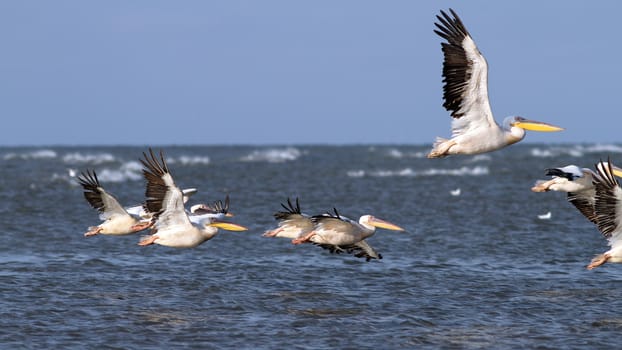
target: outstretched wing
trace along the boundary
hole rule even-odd
[[[143,152],[144,157],[141,161],[144,166],[143,175],[147,181],[146,194],[146,200],[145,204],[147,211],[153,214],[153,221],[155,219],[156,229],[173,226],[190,226],[192,225],[185,211],[183,198],[183,194],[180,188],[176,186],[164,159],[162,151],[158,160],[151,148],[148,155]]]
[[[494,120],[489,102],[487,87],[488,66],[484,57],[479,51],[471,36],[456,13],[450,8],[451,16],[443,11],[437,16],[438,22],[434,24],[439,29],[433,31],[445,40],[441,45],[444,56],[443,69],[443,93],[444,102],[443,107],[450,111],[453,118],[452,129],[454,137],[469,130],[481,127],[490,127],[497,124]]]
[[[594,183],[596,191],[595,202],[596,221],[600,231],[609,241],[612,246],[616,241],[619,242],[622,231],[622,190],[613,173],[611,162],[603,163],[602,161],[595,166],[599,175],[594,177]]]
[[[123,207],[119,203],[114,196],[105,191],[105,190],[100,184],[95,171],[86,170],[86,172],[82,172],[77,179],[84,190],[84,196],[91,206],[100,212],[100,217],[103,221],[111,217],[119,215],[129,215]]]
[[[378,253],[364,240],[352,245],[346,245],[338,246],[330,244],[314,243],[314,244],[335,254],[345,253],[352,254],[358,258],[365,258],[367,262],[373,259],[382,259],[382,255]]]

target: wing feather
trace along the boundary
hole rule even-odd
[[[567,198],[569,202],[575,206],[580,212],[583,215],[594,224],[597,224],[597,217],[594,209],[595,201],[594,195],[593,191],[584,191],[580,192],[568,192]]]

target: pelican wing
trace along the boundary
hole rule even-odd
[[[100,219],[105,220],[118,215],[129,215],[123,207],[119,203],[114,196],[105,191],[105,190],[100,184],[95,171],[91,171],[87,170],[85,174],[84,172],[77,178],[84,191],[84,196],[91,206],[100,212]]]
[[[331,216],[327,215],[317,215],[310,218],[316,226],[315,231],[323,231],[321,230],[330,231],[347,234],[355,230],[353,224],[350,220],[345,220],[340,217]]]
[[[450,8],[451,16],[441,10],[441,16],[437,15],[438,22],[434,24],[439,29],[433,31],[448,42],[441,43],[444,59],[443,65],[444,99],[443,107],[450,111],[453,118],[452,127],[453,136],[457,136],[469,130],[497,125],[493,118],[488,96],[487,85],[487,78],[488,70],[487,63],[484,57],[479,51],[471,36],[456,13]]]
[[[301,216],[302,216],[301,210],[300,209],[299,200],[300,199],[296,198],[296,205],[294,206],[291,201],[289,197],[287,200],[287,205],[281,203],[281,206],[286,210],[277,212],[272,216],[274,216],[276,220],[287,220],[291,218],[291,217],[295,217],[297,218]]]
[[[596,214],[594,208],[595,201],[594,196],[594,191],[583,191],[581,192],[569,192],[567,197],[568,201],[572,204],[589,220],[593,223],[597,224]]]
[[[149,149],[150,155],[143,153],[145,159],[141,161],[145,167],[142,172],[147,181],[146,198],[146,207],[149,213],[153,213],[153,219],[156,223],[156,228],[160,229],[164,227],[176,226],[185,227],[192,226],[184,207],[183,194],[180,188],[176,186],[163,157],[162,151],[160,154],[160,162],[151,149]]]
[[[382,255],[378,253],[364,240],[351,245],[341,245],[339,246],[330,244],[320,243],[314,243],[314,244],[335,254],[345,253],[352,254],[358,258],[365,258],[367,262],[373,259],[382,259]]]
[[[594,184],[596,189],[595,204],[596,219],[599,229],[605,237],[609,240],[611,244],[619,239],[622,231],[622,189],[613,174],[613,170],[610,162],[606,163],[600,162],[596,167],[599,175],[594,177]]]

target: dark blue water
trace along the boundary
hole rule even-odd
[[[82,237],[87,227],[99,223],[97,213],[89,207],[71,173],[89,168],[97,171],[104,186],[127,205],[140,203],[145,191],[138,160],[147,147],[84,147],[0,148],[0,294],[0,343],[3,348],[201,348],[317,349],[402,348],[618,348],[622,329],[622,265],[608,264],[589,272],[584,268],[593,256],[608,249],[604,238],[558,193],[531,193],[530,188],[547,167],[574,164],[588,167],[609,156],[622,165],[622,147],[615,145],[520,145],[484,156],[425,160],[426,146],[163,147],[173,176],[180,187],[197,187],[201,191],[191,199],[195,202],[209,202],[230,195],[234,221],[250,228],[249,232],[225,232],[195,249],[180,250],[158,246],[138,247],[139,235]],[[349,218],[370,213],[404,227],[406,232],[379,231],[368,241],[385,259],[369,262],[347,255],[335,255],[311,245],[293,246],[288,240],[262,237],[263,232],[276,226],[272,215],[288,197],[300,197],[303,212],[320,213],[335,207]],[[537,216],[551,211],[549,221]],[[460,187],[460,196],[449,194]]]

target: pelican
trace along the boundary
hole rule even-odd
[[[441,43],[444,56],[443,71],[444,108],[452,114],[452,138],[448,140],[438,136],[427,158],[436,158],[460,154],[476,154],[494,151],[510,145],[520,141],[525,137],[525,130],[540,131],[559,131],[564,129],[546,123],[530,120],[517,116],[506,117],[502,126],[498,125],[493,116],[488,97],[487,77],[488,71],[487,62],[478,49],[471,36],[456,13],[450,8],[451,16],[441,10],[441,16],[436,16],[439,22],[435,23],[438,30],[433,31],[448,42]]]
[[[100,212],[100,219],[105,221],[97,226],[92,226],[87,229],[90,230],[83,235],[87,237],[99,234],[116,235],[125,235],[138,232],[150,227],[151,215],[145,211],[142,205],[124,208],[120,204],[116,198],[105,190],[101,185],[95,171],[91,171],[87,169],[86,173],[82,172],[77,178],[84,191],[84,196],[91,206]],[[193,188],[183,190],[185,202],[193,194],[198,191]]]
[[[580,213],[593,223],[596,224],[596,214],[594,209],[595,197],[596,194],[593,182],[597,175],[595,172],[588,168],[581,168],[576,165],[568,165],[563,167],[551,168],[545,170],[545,175],[553,177],[549,181],[540,180],[530,189],[534,192],[543,192],[552,191],[567,192],[567,200],[578,209]],[[622,176],[622,169],[612,165],[612,173],[618,177]]]
[[[213,214],[219,217],[232,217],[235,215],[229,211],[230,199],[227,194],[224,204],[221,200],[219,200],[210,205],[208,204],[198,204],[191,206],[190,213],[193,215]]]
[[[278,227],[275,229],[267,231],[262,235],[265,237],[278,237],[291,239],[295,239],[305,235],[313,230],[314,226],[313,222],[311,220],[311,216],[304,214],[301,212],[298,198],[296,198],[296,205],[294,206],[289,198],[287,200],[288,204],[287,206],[282,203],[280,204],[286,211],[280,211],[274,214],[275,219],[279,221]]]
[[[286,205],[282,203],[280,204],[286,211],[280,211],[274,214],[275,219],[280,221],[276,229],[267,231],[262,235],[265,237],[278,237],[292,239],[294,240],[304,236],[314,230],[315,226],[314,219],[310,216],[301,212],[298,198],[296,198],[295,207],[288,197]],[[339,254],[345,252],[349,254],[353,254],[355,257],[364,258],[368,261],[372,259],[382,259],[382,255],[376,252],[364,239],[353,244],[347,245],[336,245],[318,241],[316,243],[315,236],[311,238],[310,242],[333,253]],[[323,214],[316,217],[330,216],[330,214]]]
[[[350,253],[358,251],[357,257],[365,256],[369,262],[369,258],[382,258],[364,241],[375,233],[376,228],[383,228],[396,231],[405,231],[401,227],[386,221],[376,218],[371,215],[365,215],[361,216],[358,222],[342,216],[334,209],[335,215],[329,214],[317,215],[310,218],[314,225],[313,230],[297,238],[292,240],[292,244],[301,244],[307,242],[311,242],[324,248],[331,249],[331,253],[335,250],[344,250]]]
[[[182,192],[176,185],[164,159],[163,153],[160,152],[160,162],[151,148],[149,150],[150,156],[143,152],[144,158],[140,160],[144,166],[143,173],[147,181],[146,198],[146,206],[148,211],[153,213],[154,227],[152,235],[144,237],[138,244],[142,246],[154,244],[178,248],[190,248],[195,247],[214,237],[220,228],[231,231],[246,231],[246,227],[231,223],[220,221],[221,213],[196,215],[189,216],[184,207]]]
[[[125,235],[134,233],[142,230],[135,226],[149,221],[149,218],[140,217],[140,211],[135,207],[126,209],[121,206],[117,199],[106,191],[101,185],[95,171],[88,170],[76,178],[84,190],[84,196],[91,206],[100,213],[100,219],[104,221],[99,226],[90,226],[84,236],[87,237],[99,234],[116,235]]]
[[[601,162],[596,165],[598,176],[594,177],[595,192],[596,192],[594,209],[596,214],[596,221],[599,229],[612,248],[606,252],[595,257],[586,268],[590,270],[608,262],[615,263],[622,263],[622,189],[614,175],[614,170],[610,162]]]

